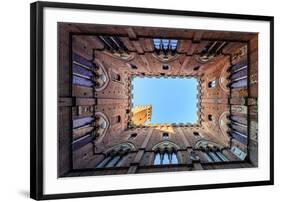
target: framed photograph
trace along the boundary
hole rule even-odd
[[[263,185],[273,185],[273,93],[274,17],[264,16],[141,8],[47,2],[36,2],[31,4],[31,197],[37,200],[112,195],[192,190]]]

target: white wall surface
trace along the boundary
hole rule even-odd
[[[0,90],[1,95],[0,102],[1,135],[0,148],[1,159],[0,168],[0,201],[29,201],[29,101],[29,3],[32,1],[26,0],[1,1],[0,12],[1,17],[0,46],[1,57]],[[226,201],[230,202],[235,201],[276,201],[281,195],[281,189],[280,185],[281,179],[280,173],[281,167],[281,161],[280,157],[281,149],[279,145],[281,142],[280,134],[281,130],[281,105],[277,106],[277,103],[281,103],[281,92],[280,94],[281,79],[277,77],[281,74],[280,44],[281,26],[281,19],[280,6],[277,1],[252,1],[238,0],[230,1],[214,0],[210,1],[204,0],[200,1],[174,0],[170,1],[150,0],[93,0],[75,1],[71,2],[141,7],[146,7],[188,10],[232,13],[262,15],[275,15],[275,127],[275,186],[267,186],[195,191],[148,194],[124,196],[117,196],[79,199],[71,199],[67,201],[87,201],[106,202],[113,201],[117,202],[132,201],[173,201],[177,200],[192,201]]]

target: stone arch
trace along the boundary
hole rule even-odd
[[[160,141],[162,142],[158,143],[154,146],[153,146],[152,150],[154,150],[154,151],[158,149],[159,148],[166,148],[164,147],[169,148],[176,148],[174,149],[179,150],[180,148],[178,145],[173,142],[169,140],[163,140],[165,141]]]
[[[222,133],[226,138],[229,138],[228,131],[229,130],[228,123],[229,123],[228,116],[230,115],[229,111],[226,111],[222,113],[219,118],[219,126]]]
[[[101,91],[105,89],[108,85],[109,81],[109,77],[107,72],[105,68],[101,62],[97,59],[94,60],[96,61],[94,61],[96,65],[95,74],[96,74],[95,77],[96,84],[97,86],[95,88],[96,91]]]
[[[113,52],[105,51],[104,53],[116,59],[122,60],[125,61],[132,61],[135,57],[135,53],[118,52]]]
[[[219,150],[223,148],[223,146],[215,142],[203,139],[199,140],[198,140],[195,145],[195,149],[219,149]]]
[[[161,163],[162,165],[163,159],[165,156],[166,155],[169,160],[170,163],[167,164],[172,164],[176,163],[177,164],[180,162],[182,162],[181,153],[177,151],[181,148],[178,145],[173,142],[168,140],[165,140],[155,145],[152,149],[154,151],[154,155],[153,164],[155,164],[155,160],[159,154],[159,158],[161,158],[160,163],[161,161],[160,165]],[[156,165],[158,165],[157,163]]]
[[[219,85],[224,92],[229,92],[229,88],[228,86],[229,82],[228,77],[229,74],[227,70],[228,70],[229,66],[230,65],[225,65],[222,71],[221,72],[219,79]]]
[[[134,144],[130,142],[124,142],[119,144],[118,144],[114,146],[113,146],[105,151],[106,152],[102,152],[106,155],[108,155],[111,153],[109,152],[114,152],[129,151],[136,151],[136,148]]]
[[[153,53],[152,56],[158,60],[158,61],[162,63],[169,64],[171,62],[176,60],[179,56],[180,55],[174,54],[176,55],[168,55],[164,56],[163,54],[159,55]]]
[[[123,142],[125,143],[118,144],[110,148],[104,152],[103,151],[104,156],[103,160],[96,165],[96,168],[113,167],[119,167],[123,165],[127,158],[129,153],[130,152],[134,150],[135,150],[135,146],[131,143],[127,142]]]
[[[95,115],[95,124],[97,128],[96,132],[97,136],[97,140],[96,141],[97,143],[101,142],[107,132],[108,128],[109,130],[110,123],[109,125],[109,120],[105,114],[101,112],[96,112]]]

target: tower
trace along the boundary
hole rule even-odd
[[[146,122],[151,120],[152,108],[152,106],[150,105],[138,105],[132,109],[132,124],[137,125],[144,125]]]

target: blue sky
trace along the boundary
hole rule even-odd
[[[160,123],[193,123],[197,122],[197,97],[197,80],[194,78],[146,78],[135,77],[132,82],[133,86],[133,106],[139,105],[143,105],[152,104],[152,116],[151,123],[153,124]]]

